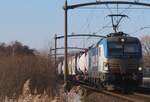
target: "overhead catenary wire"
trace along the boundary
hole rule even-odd
[[[111,27],[113,26],[109,26],[111,22],[110,20],[108,23],[96,31],[95,34],[97,34],[106,28]]]
[[[87,46],[86,43],[87,45],[86,40],[87,40],[91,38],[92,37],[86,37],[88,38],[84,38],[83,41],[83,47]],[[95,15],[95,13],[94,11],[90,21],[89,26],[90,28],[91,24],[91,23]],[[91,33],[91,29],[89,29],[89,33]]]
[[[117,15],[119,12],[119,9],[125,9],[121,12],[120,13],[121,14],[125,12],[129,9],[150,9],[150,8],[131,8],[132,6],[132,4],[129,4],[129,7],[125,8],[120,8],[118,3],[117,5],[117,8],[111,7],[109,7],[109,4],[105,4],[107,8],[99,8],[102,9],[107,9],[111,12],[109,13],[112,13],[111,9],[117,9]],[[80,9],[82,9],[87,8],[89,7],[85,7],[81,8],[77,8]],[[99,7],[92,7],[97,9]],[[117,18],[117,23],[118,21],[118,16]],[[136,2],[140,2],[138,1],[133,1]],[[90,8],[91,10],[91,7]],[[105,27],[104,26],[104,28],[105,28]],[[106,26],[106,28],[107,28],[107,27]]]
[[[150,29],[150,25],[146,26],[145,26],[138,29],[133,32],[132,32],[129,34],[135,35],[136,33],[141,31],[145,29]]]
[[[91,23],[95,15],[95,14],[91,8],[91,11],[86,21],[88,21],[84,23],[87,23],[86,29],[84,30],[88,30],[88,33],[91,34],[92,33],[91,30]],[[83,47],[87,46],[86,45],[85,43],[87,39],[91,38],[89,37],[87,38],[83,38],[83,41],[80,42],[83,42]],[[85,26],[85,25],[86,24],[82,25]],[[81,29],[83,28],[82,26]]]
[[[92,33],[95,34],[106,28],[107,28],[110,23],[108,24],[105,26],[104,26],[96,32]],[[112,14],[113,13],[110,8],[108,4],[104,5],[107,7],[108,11]],[[89,37],[86,39],[89,40],[91,38]]]
[[[106,28],[110,27],[112,26],[107,26],[111,23],[109,23],[105,26],[104,26],[95,33],[97,33]],[[113,14],[113,11],[112,13],[111,9],[107,3],[106,6],[110,13]],[[117,15],[119,11],[119,5],[117,3],[117,7],[114,9],[117,9]],[[129,7],[124,9],[121,13],[125,12],[125,11],[131,7],[131,4]],[[118,15],[116,19],[115,17],[115,21],[118,22],[119,22],[118,17]],[[89,38],[88,37],[88,39],[89,39]]]
[[[91,8],[91,10],[87,16],[85,21],[81,27],[80,27],[79,31],[81,32],[83,30],[87,30],[88,29],[89,30],[91,22],[93,18],[94,14],[93,10]]]
[[[93,18],[94,13],[92,9],[91,10],[86,19],[85,22],[81,27],[79,31],[81,32],[83,29],[86,30],[88,30],[88,33],[91,33],[91,30],[90,25]],[[81,40],[80,43],[85,42]],[[83,37],[82,39],[84,40]],[[84,48],[84,43],[83,46]]]
[[[130,9],[132,6],[133,5],[130,5],[121,12],[119,13],[122,14],[126,11]]]
[[[113,13],[107,3],[106,6],[110,13],[113,14]]]

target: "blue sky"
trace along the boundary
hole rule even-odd
[[[53,45],[52,41],[52,37],[53,39],[55,33],[59,34],[63,34],[64,17],[62,6],[64,5],[64,0],[0,0],[0,42],[4,42],[9,43],[12,41],[18,40],[19,41],[26,45],[30,46],[31,48],[35,48],[39,50],[43,49],[48,48],[49,45]],[[110,22],[110,18],[106,18],[107,14],[110,14],[109,10],[88,10],[79,9],[72,11],[71,9],[69,12],[69,33],[73,32],[78,33],[91,33],[96,32],[100,29],[105,25]],[[141,27],[147,26],[150,25],[150,10],[141,10],[137,11],[131,10],[126,13],[130,18],[131,19],[127,19],[125,23],[123,22],[120,29],[127,32],[128,33],[134,32]],[[95,1],[93,0],[68,0],[69,4],[80,2],[78,1],[82,2]],[[100,30],[100,34],[106,35],[107,33],[111,32],[111,28],[106,28],[106,30],[102,31]],[[134,35],[138,36],[141,34],[148,34],[149,30],[150,29],[146,29],[138,33]],[[77,46],[82,42],[75,39],[74,41],[70,43],[70,44],[74,46]],[[60,46],[63,46],[62,42],[64,41],[62,40],[60,41],[59,42]]]
[[[47,46],[51,36],[53,36],[52,34],[56,32],[62,32],[63,21],[63,17],[61,14],[61,12],[63,12],[62,8],[63,2],[58,2],[55,0],[0,0],[0,42],[10,42],[16,40],[17,40],[32,47],[33,48],[41,49]]]

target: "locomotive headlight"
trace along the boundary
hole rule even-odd
[[[104,63],[104,70],[107,71],[108,71],[108,63]]]
[[[139,67],[138,70],[141,71],[142,71],[142,67]]]
[[[121,42],[125,42],[125,39],[123,38],[122,37]]]

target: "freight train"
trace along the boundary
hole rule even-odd
[[[68,58],[68,75],[70,80],[78,80],[86,82],[90,84],[95,85],[99,87],[102,87],[110,89],[114,89],[114,87],[122,87],[126,89],[129,88],[135,88],[140,85],[142,84],[142,49],[141,44],[138,38],[129,36],[129,35],[122,32],[115,32],[117,33],[112,33],[101,39],[95,44],[90,47],[83,53],[77,54]],[[59,74],[64,74],[64,67],[63,62],[60,62],[58,69],[59,69]]]

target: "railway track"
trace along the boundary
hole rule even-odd
[[[138,93],[146,94],[150,95],[150,88],[146,87],[140,87],[135,91]]]
[[[131,102],[150,102],[150,94],[146,94],[135,92],[136,93],[126,94],[122,94],[121,92],[117,91],[108,91],[101,89],[94,88],[86,85],[81,82],[80,86],[81,84],[81,88],[82,87],[95,92],[104,94],[118,98],[122,100],[125,100]]]
[[[146,97],[142,95],[139,95],[138,93],[138,95],[134,93],[129,95],[127,95],[115,92],[103,91],[104,94],[110,95],[114,97],[120,98],[121,99],[126,100],[130,102],[150,102],[150,97]]]

